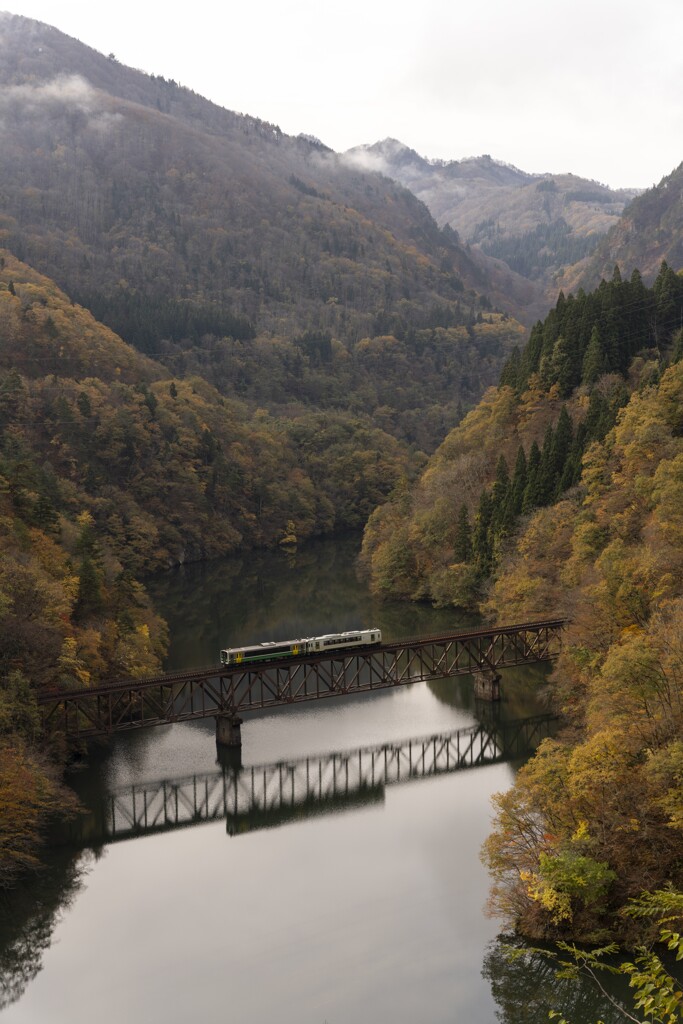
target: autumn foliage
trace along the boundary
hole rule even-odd
[[[664,264],[652,290],[636,276],[623,283],[618,273],[592,295],[562,298],[547,320],[533,330],[526,348],[508,363],[500,388],[491,390],[436,451],[416,485],[400,489],[371,517],[365,534],[364,557],[374,588],[381,593],[476,607],[497,621],[519,621],[551,612],[572,619],[553,678],[554,698],[566,725],[520,772],[512,789],[497,798],[495,827],[483,853],[493,876],[492,910],[528,935],[598,940],[616,934],[628,936],[638,925],[618,911],[643,890],[683,885],[683,409],[683,368],[679,324],[683,302],[683,279]]]
[[[494,877],[493,907],[532,935],[566,934],[585,939],[615,932],[628,935],[636,925],[614,913],[642,890],[683,884],[683,529],[681,517],[683,450],[683,364],[677,363],[664,372],[660,381],[635,392],[606,439],[586,452],[580,485],[561,504],[536,512],[516,540],[491,592],[489,608],[493,614],[522,615],[537,604],[540,585],[546,604],[571,615],[573,621],[553,677],[568,727],[562,738],[547,743],[520,773],[512,790],[498,798],[496,827],[485,849]]]

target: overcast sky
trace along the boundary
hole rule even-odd
[[[485,153],[530,172],[571,172],[615,186],[650,187],[683,161],[683,0],[637,0],[486,0],[422,0],[409,5],[398,0],[289,0],[161,2],[157,0],[0,0],[6,10],[44,21],[131,66],[175,80],[227,108],[277,123],[287,134],[311,133],[337,151],[393,136],[430,158],[458,159]]]

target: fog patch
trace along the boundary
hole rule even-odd
[[[364,171],[372,172],[389,175],[389,166],[384,156],[379,153],[370,151],[364,148],[350,149],[341,155],[341,160],[345,163]]]
[[[88,114],[94,111],[98,100],[98,93],[90,83],[79,75],[61,75],[49,82],[34,85],[29,83],[4,88],[0,93],[0,106],[5,107],[18,104],[28,113],[34,111],[38,112],[47,106],[57,103],[66,105]]]
[[[90,118],[89,123],[89,127],[104,134],[112,129],[124,121],[124,115],[118,112],[112,112],[104,111]]]

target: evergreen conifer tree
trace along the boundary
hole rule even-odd
[[[557,340],[554,347],[551,361],[550,374],[553,383],[557,383],[561,397],[567,397],[572,391],[574,384],[575,369],[573,362],[569,344],[562,334]]]
[[[595,382],[602,374],[606,372],[607,366],[598,328],[596,324],[592,330],[589,343],[584,356],[581,377],[582,383],[591,384]]]
[[[503,368],[500,378],[500,386],[509,386],[516,390],[518,389],[521,371],[521,355],[518,346],[515,346],[510,354]]]
[[[539,506],[539,494],[538,487],[541,459],[541,452],[535,440],[531,446],[527,463],[527,481],[523,496],[522,507],[522,513],[526,513]]]
[[[493,554],[492,541],[490,530],[492,517],[492,505],[491,496],[487,491],[483,491],[481,497],[473,531],[472,544],[473,557],[479,573],[483,576],[489,575],[492,565],[492,558]]]
[[[674,345],[671,359],[672,363],[677,363],[683,356],[683,328],[680,328],[675,334],[673,340]]]
[[[509,514],[513,519],[521,514],[523,505],[524,493],[527,483],[527,462],[524,450],[521,444],[518,449],[513,476],[508,498]]]
[[[554,448],[553,444],[554,434],[552,427],[549,423],[545,432],[543,446],[541,450],[541,458],[537,480],[537,505],[542,506],[549,504],[554,496],[557,483],[557,474],[554,463]]]
[[[472,557],[472,532],[467,505],[464,502],[460,507],[457,520],[454,547],[454,557],[456,562],[468,562]]]
[[[571,419],[565,406],[563,404],[553,436],[551,454],[553,470],[557,477],[561,477],[572,446],[573,438],[573,427]]]
[[[492,506],[492,515],[491,526],[494,535],[506,533],[512,525],[508,517],[508,503],[510,488],[510,482],[507,461],[501,452],[496,469],[496,479],[493,486],[491,498]]]

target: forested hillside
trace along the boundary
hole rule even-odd
[[[556,696],[569,726],[557,740],[545,743],[531,763],[519,773],[514,789],[498,798],[496,826],[485,851],[494,879],[492,906],[529,935],[563,935],[601,943],[606,935],[643,936],[637,922],[619,915],[622,907],[645,889],[683,888],[683,534],[681,530],[683,446],[680,414],[683,407],[683,362],[665,370],[660,381],[636,392],[603,443],[592,446],[586,454],[580,486],[557,503],[532,515],[505,558],[487,606],[491,615],[523,615],[541,602],[572,619],[555,673]]]
[[[546,741],[507,794],[499,796],[497,822],[484,854],[494,877],[493,908],[528,935],[601,941],[607,936],[637,934],[638,925],[619,910],[644,889],[683,885],[683,541],[681,530],[683,443],[683,277],[663,263],[653,287],[645,287],[637,271],[625,282],[617,271],[593,293],[559,298],[556,306],[504,368],[500,387],[492,390],[432,457],[416,488],[403,488],[370,519],[363,552],[375,588],[382,592],[476,607],[500,622],[552,614],[572,619],[553,678],[554,699],[565,715],[566,728],[557,740]]]
[[[0,256],[0,641],[0,888],[31,862],[34,841],[44,815],[61,800],[54,766],[39,749],[40,725],[35,698],[44,687],[93,685],[113,677],[145,675],[160,669],[167,633],[139,581],[142,573],[190,559],[205,558],[247,547],[298,542],[313,535],[359,527],[402,477],[413,475],[419,463],[404,445],[359,413],[303,411],[279,418],[222,396],[199,376],[173,377],[165,368],[131,348],[46,279],[4,251]]]
[[[327,408],[376,412],[396,435],[432,449],[457,419],[458,403],[469,406],[494,382],[519,326],[491,311],[485,275],[451,233],[441,231],[423,204],[397,183],[353,168],[316,140],[286,137],[277,126],[219,108],[177,84],[129,69],[44,25],[4,14],[0,19],[3,58],[0,69],[3,145],[0,149],[0,244],[51,278],[129,343],[164,363],[173,374],[199,373],[223,393],[271,405],[299,403]],[[417,434],[410,420],[417,409],[429,409]]]
[[[93,685],[114,677],[158,670],[165,646],[165,630],[139,582],[143,572],[257,546],[299,543],[312,536],[360,528],[401,479],[414,479],[426,456],[494,379],[523,329],[483,296],[485,277],[453,235],[440,230],[422,203],[401,186],[351,168],[315,139],[286,137],[276,125],[219,108],[175,82],[137,72],[38,22],[0,13],[0,528],[3,540],[0,567],[0,886],[32,862],[35,841],[49,808],[65,799],[58,786],[61,740],[51,737],[53,763],[45,750],[34,698],[43,687]]]
[[[683,292],[682,278],[664,264],[652,289],[646,287],[637,271],[625,282],[618,270],[593,293],[561,296],[545,320],[536,324],[523,351],[515,350],[501,373],[501,381],[448,437],[430,461],[417,486],[394,495],[388,504],[374,513],[365,531],[364,558],[377,591],[443,603],[476,604],[521,518],[535,508],[550,504],[580,480],[583,454],[614,425],[618,408],[627,401],[630,391],[656,378],[665,362],[680,343],[679,325]]]
[[[140,581],[143,573],[180,562],[366,527],[362,558],[377,593],[483,610],[494,617],[566,612],[573,621],[556,679],[571,731],[544,746],[505,799],[487,854],[497,885],[493,903],[531,934],[594,937],[620,930],[619,907],[644,886],[681,885],[683,592],[680,525],[683,418],[683,278],[663,262],[651,288],[631,266],[588,292],[565,293],[518,350],[525,330],[485,295],[492,281],[482,264],[402,186],[350,166],[313,138],[286,138],[277,126],[218,108],[174,82],[136,72],[39,23],[0,14],[0,245],[0,887],[34,863],[35,842],[49,810],[70,805],[58,782],[62,740],[41,736],[35,696],[46,686],[84,686],[159,669],[166,632]],[[575,243],[555,217],[558,195],[546,178],[528,184],[550,219],[529,227],[530,240],[515,241],[489,217],[478,222],[478,242],[540,280]],[[648,253],[679,252],[677,177],[634,204],[610,247],[625,247],[633,231],[653,240]],[[580,214],[609,200],[578,192]]]
[[[579,287],[594,288],[602,277],[610,273],[616,260],[624,272],[630,274],[635,267],[639,268],[646,280],[653,280],[663,259],[676,269],[683,266],[683,165],[680,165],[659,183],[635,199],[624,212],[619,221],[600,242],[593,256],[568,269],[564,286],[568,288]]]

